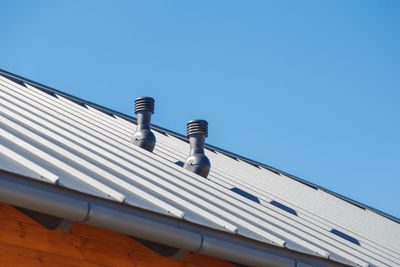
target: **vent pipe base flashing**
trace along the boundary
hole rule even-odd
[[[136,130],[133,135],[131,142],[136,145],[148,151],[152,152],[155,146],[156,140],[155,136],[151,130],[150,126],[151,122],[151,116],[154,112],[154,99],[150,97],[140,97],[135,100],[135,112],[137,115],[137,126]]]

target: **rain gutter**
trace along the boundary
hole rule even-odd
[[[235,235],[218,231],[174,218],[107,200],[98,198],[30,178],[0,170],[0,202],[62,218],[70,221],[84,223],[98,227],[111,230],[131,236],[192,252],[204,254],[249,266],[267,266],[288,267],[311,266],[344,266],[338,263],[325,259],[296,252],[268,245]]]

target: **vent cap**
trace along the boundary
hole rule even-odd
[[[153,98],[151,97],[140,97],[135,99],[135,114],[136,114],[141,111],[150,111],[153,115],[154,113],[154,104],[155,102]]]

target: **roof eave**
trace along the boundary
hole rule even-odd
[[[34,180],[30,178],[0,170],[0,201],[15,206],[59,217],[70,221],[84,223],[132,236],[189,251],[205,254],[237,263],[252,266],[275,266],[296,267],[300,263],[313,266],[343,266],[342,264],[326,259],[289,250],[285,248],[281,248],[259,242],[228,233],[221,232],[178,219],[118,203],[98,198],[54,185]]]

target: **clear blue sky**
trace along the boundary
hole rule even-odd
[[[156,113],[153,118],[153,123],[184,134],[187,120],[197,118],[207,119],[210,125],[208,143],[273,166],[400,218],[400,1],[131,1],[10,1],[1,2],[0,67],[74,95],[132,115],[134,97],[148,95],[156,98]]]

